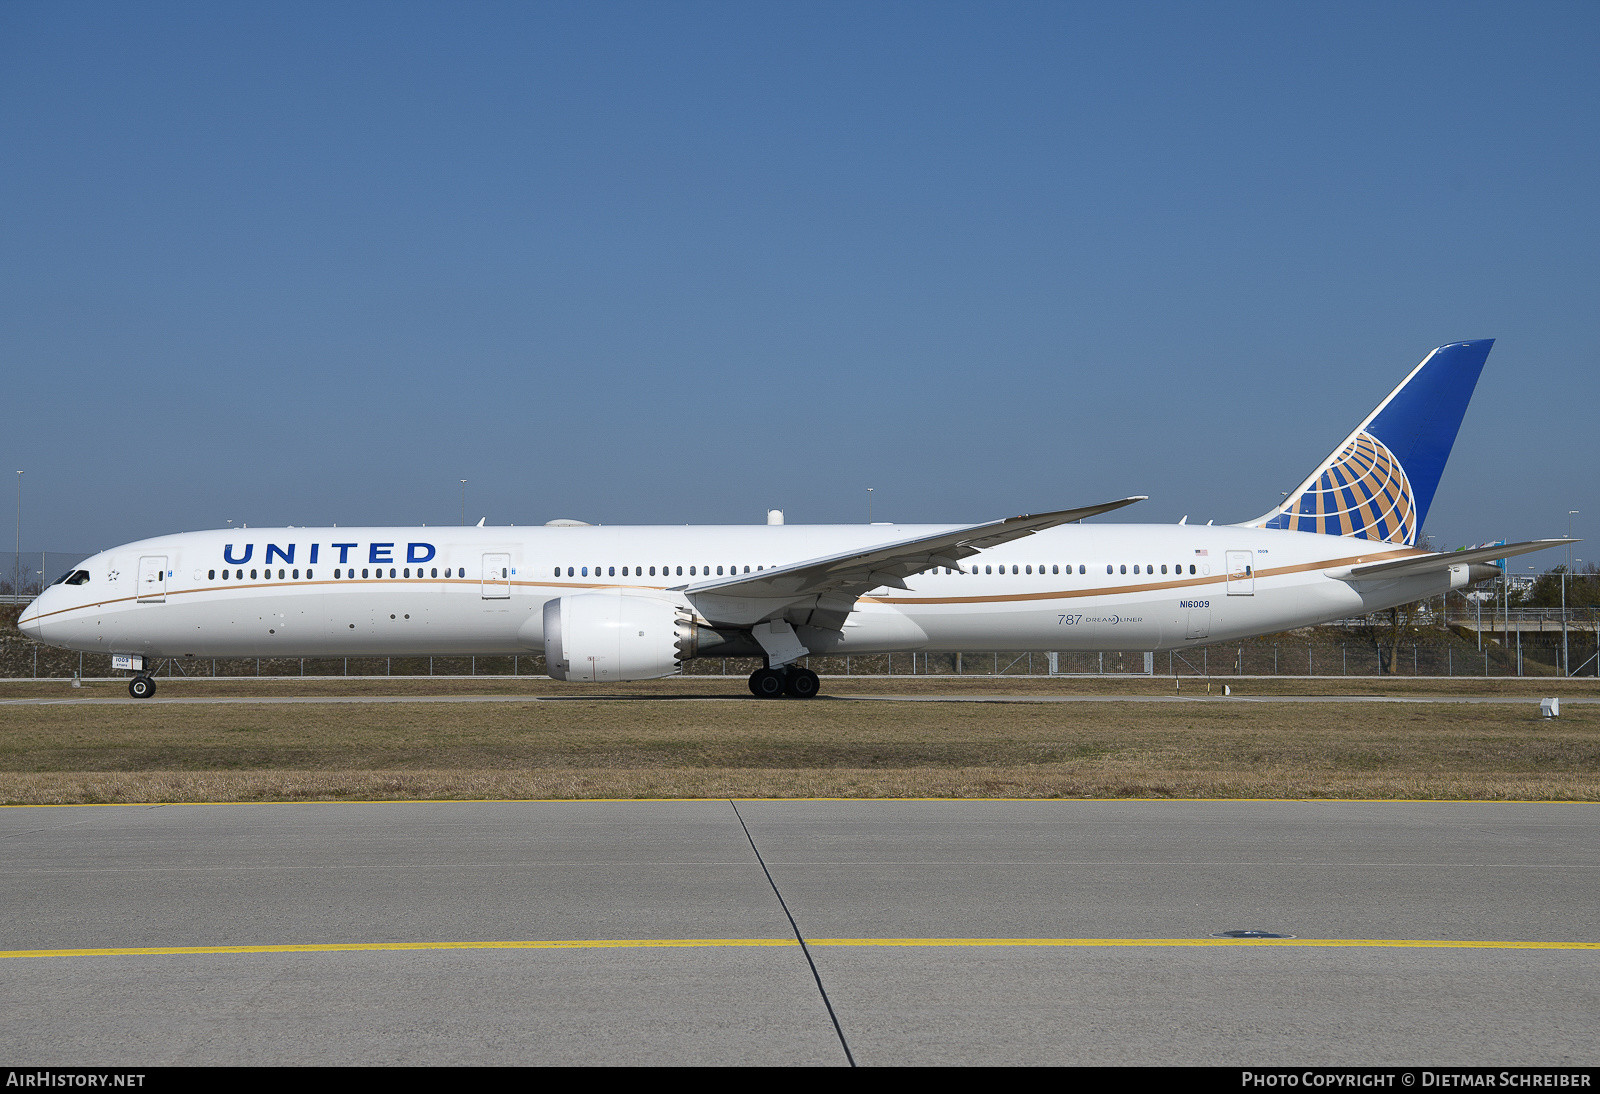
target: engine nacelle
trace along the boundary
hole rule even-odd
[[[597,683],[661,678],[679,672],[680,609],[668,601],[617,592],[593,592],[565,596],[545,602],[543,613],[544,644],[548,675],[555,679]]]

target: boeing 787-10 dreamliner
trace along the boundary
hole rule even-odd
[[[793,525],[711,526],[592,526],[564,520],[543,527],[251,529],[188,532],[144,540],[99,553],[64,575],[24,610],[18,627],[51,646],[117,655],[136,698],[154,694],[153,664],[164,658],[544,653],[552,678],[598,683],[670,677],[695,657],[751,656],[764,660],[749,682],[757,697],[813,697],[820,683],[801,658],[825,654],[971,650],[1168,650],[1252,636],[1370,612],[1459,589],[1502,572],[1493,562],[1566,540],[1533,541],[1441,554],[1416,544],[1492,339],[1437,347],[1284,501],[1259,518],[1229,526],[1082,523],[1144,499],[1137,497],[973,525]]]

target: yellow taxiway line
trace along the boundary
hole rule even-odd
[[[1261,947],[1534,950],[1600,950],[1600,942],[1559,942],[1490,940],[1252,938],[1206,937],[1194,938],[808,938],[808,946],[836,948],[1116,948]],[[799,947],[794,938],[705,938],[701,939],[629,939],[347,943],[218,946],[126,947],[62,949],[0,950],[0,958],[202,955],[392,951],[611,949],[732,948]]]

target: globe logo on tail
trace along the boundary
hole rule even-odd
[[[1317,475],[1303,485],[1298,496],[1285,502],[1258,526],[1367,539],[1414,546],[1418,523],[1412,488],[1403,467],[1387,446],[1367,431],[1359,431]]]

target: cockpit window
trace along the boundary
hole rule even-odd
[[[77,569],[69,571],[56,580],[53,584],[83,585],[90,580],[90,573],[86,570]]]

